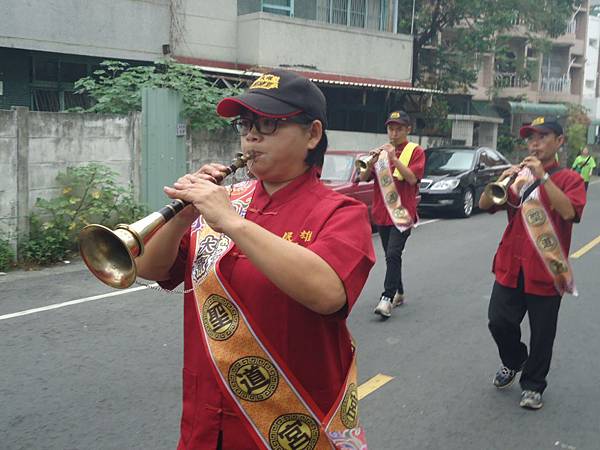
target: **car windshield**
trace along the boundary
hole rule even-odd
[[[473,161],[476,152],[472,150],[450,149],[436,149],[432,150],[426,151],[425,175],[442,175],[451,172],[463,172],[471,169]]]
[[[322,170],[321,179],[325,181],[349,181],[352,173],[354,161],[354,155],[325,154],[324,162]]]

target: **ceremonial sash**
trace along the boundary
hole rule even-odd
[[[400,155],[399,159],[402,164],[408,167],[411,158],[414,151],[418,146],[416,143],[408,142],[403,149]],[[396,167],[393,173],[394,177],[400,181],[404,180],[403,176]]]
[[[400,196],[397,190],[393,179],[388,156],[387,151],[381,151],[378,159],[374,166],[384,204],[392,221],[398,230],[402,232],[412,227],[414,222],[407,209],[402,205]],[[400,161],[407,167],[413,152],[417,145],[413,143],[408,143],[405,148],[400,157]]]
[[[520,211],[529,238],[543,262],[545,268],[552,278],[556,289],[562,295],[566,292],[578,296],[574,281],[572,269],[566,256],[563,251],[549,215],[540,198],[540,189],[538,184],[531,190],[535,181],[529,169],[524,167],[511,187],[515,193],[524,199]]]
[[[331,410],[324,417],[308,393],[300,384],[282,360],[270,350],[269,344],[260,334],[237,294],[220,275],[218,261],[234,246],[230,238],[211,229],[200,217],[192,227],[191,245],[195,252],[192,270],[192,280],[195,303],[203,339],[219,386],[224,395],[232,400],[238,411],[238,415],[259,448],[264,449],[306,450],[319,449],[356,449],[367,450],[365,435],[358,421],[358,396],[356,378],[356,363],[354,354],[345,382]],[[256,185],[256,181],[237,184],[231,192],[231,200],[238,213],[244,218]]]

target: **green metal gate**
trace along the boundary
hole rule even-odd
[[[155,88],[144,88],[142,92],[142,143],[141,200],[153,210],[159,209],[170,201],[163,192],[163,186],[169,186],[180,177],[186,173],[186,123],[182,115],[183,105],[181,95],[177,92],[169,89]]]

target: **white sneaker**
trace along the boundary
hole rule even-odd
[[[396,293],[393,299],[392,304],[392,305],[394,308],[400,306],[404,304],[404,295],[399,293]]]
[[[374,310],[374,313],[377,314],[381,315],[382,317],[386,319],[390,317],[391,317],[392,305],[392,299],[388,297],[384,296],[382,296],[378,304]]]

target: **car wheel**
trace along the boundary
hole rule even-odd
[[[463,193],[461,205],[457,211],[458,215],[463,218],[467,218],[471,216],[474,208],[474,194],[472,188],[466,188]]]

